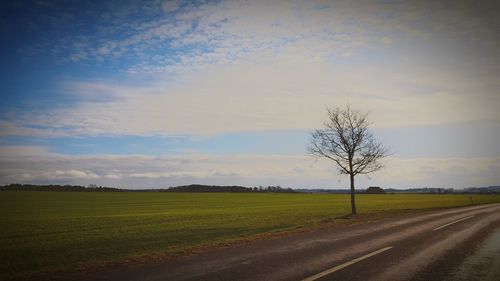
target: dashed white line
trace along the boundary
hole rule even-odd
[[[352,260],[350,261],[334,267],[319,273],[304,279],[301,281],[313,281],[323,277],[341,269],[342,269],[358,262],[373,256],[393,248],[391,245],[390,247],[386,247],[370,253],[368,254]]]
[[[474,216],[467,216],[469,217],[462,218],[452,222],[446,224],[439,227],[433,229],[432,231],[435,231],[443,228],[448,226],[459,222],[473,217]]]

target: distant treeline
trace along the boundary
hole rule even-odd
[[[485,194],[483,193],[496,194],[500,194],[500,186],[489,186],[487,187],[470,187],[465,189],[464,192],[465,193],[478,193]]]
[[[172,187],[164,189],[129,190],[110,187],[105,187],[94,185],[85,186],[75,185],[44,185],[22,184],[8,184],[10,185],[0,186],[0,190],[19,191],[65,191],[88,192],[167,192],[278,192],[278,193],[282,192],[291,193],[296,192],[290,188],[283,188],[279,186],[255,187],[231,186],[224,186],[206,185],[196,184]]]
[[[209,185],[193,184],[191,185],[179,186],[175,187],[171,187],[163,191],[174,192],[282,192],[291,193],[295,192],[292,188],[283,188],[279,186],[255,187],[231,186],[221,186]]]
[[[338,194],[348,194],[350,193],[350,189],[295,189],[296,192],[307,193],[319,193]],[[377,186],[371,186],[366,189],[359,189],[355,190],[356,195],[357,194],[385,194],[387,190],[385,190]]]
[[[391,188],[381,189],[382,192],[372,192],[369,187],[367,190],[362,189],[357,189],[356,192],[358,194],[362,194],[366,193],[370,194],[377,194],[386,193],[390,194],[399,193],[424,194],[500,194],[500,186],[491,186],[487,187],[472,187],[463,189],[443,188],[428,188],[430,187],[420,188],[397,189]],[[317,193],[340,194],[346,194],[350,193],[350,189],[293,189],[297,192],[308,193]]]
[[[459,194],[500,194],[500,186],[489,186],[487,187],[471,187],[463,189],[443,188],[428,188],[430,187],[422,188],[398,189],[384,189],[388,193],[411,193],[434,194],[454,194],[452,193]]]
[[[8,184],[10,185],[0,186],[0,190],[17,191],[65,191],[88,192],[120,192],[125,190],[111,187],[106,187],[94,185],[89,185],[88,187],[77,185],[43,185],[21,184]]]
[[[447,194],[456,193],[460,193],[463,191],[456,191],[452,188],[432,188],[427,187],[423,188],[419,188],[399,189],[394,189],[390,188],[384,190],[388,193],[416,193],[435,194]]]
[[[0,191],[4,190],[17,191],[65,191],[88,192],[248,192],[263,192],[286,193],[319,193],[342,194],[347,194],[351,191],[348,189],[297,189],[285,188],[278,186],[271,186],[247,187],[234,185],[228,186],[207,185],[197,184],[178,186],[161,189],[123,189],[111,187],[105,187],[92,184],[88,186],[74,185],[45,185],[23,184],[9,184],[4,186],[0,186]],[[388,188],[384,189],[377,187],[371,187],[365,190],[364,189],[356,190],[357,194],[369,193],[373,194],[390,193],[388,194],[399,193],[442,194],[500,194],[500,186],[490,186],[488,187],[472,187],[464,189],[456,190],[452,188],[421,188],[399,189]],[[370,190],[375,188],[378,190]]]

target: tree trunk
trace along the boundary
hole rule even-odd
[[[354,175],[352,174],[350,174],[350,183],[351,199],[351,203],[352,215],[356,215],[357,214],[355,202],[355,197],[354,180]]]

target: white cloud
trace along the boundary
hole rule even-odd
[[[181,5],[181,0],[167,0],[162,3],[162,9],[166,12],[173,12],[177,10]]]
[[[500,103],[500,97],[497,93],[498,82],[492,81],[488,76],[472,78],[460,73],[450,74],[450,68],[427,61],[424,65],[413,62],[406,64],[386,64],[386,69],[379,69],[374,65],[352,66],[337,66],[318,61],[308,61],[306,57],[294,56],[295,60],[283,59],[272,59],[270,63],[251,65],[245,62],[224,66],[214,66],[206,70],[192,71],[189,75],[177,76],[177,80],[156,81],[148,85],[137,86],[104,82],[76,82],[66,81],[63,85],[63,90],[82,99],[74,107],[17,116],[17,122],[5,122],[4,134],[18,134],[91,135],[113,134],[122,135],[202,135],[232,132],[295,129],[312,129],[322,125],[326,106],[338,106],[348,103],[371,112],[371,117],[376,127],[389,127],[444,124],[488,120],[500,120],[497,108]],[[409,70],[405,68],[409,65],[414,67]]]
[[[338,175],[336,168],[331,162],[315,159],[306,155],[193,155],[156,157],[136,155],[126,156],[98,155],[75,156],[54,154],[48,154],[42,149],[25,148],[25,157],[19,157],[17,152],[21,147],[12,148],[0,147],[1,158],[0,159],[0,185],[14,182],[29,183],[94,184],[132,188],[164,187],[194,183],[228,185],[235,184],[250,186],[273,185],[314,188],[337,187],[344,188],[348,186],[348,179]],[[497,172],[500,168],[500,157],[485,158],[421,158],[405,159],[391,158],[386,161],[386,169],[378,172],[369,177],[358,176],[356,180],[358,188],[365,188],[370,185],[380,185],[384,187],[450,187],[461,188],[471,186],[485,186],[498,184],[500,177]]]
[[[42,174],[42,177],[37,177],[36,179],[40,180],[41,179],[45,179],[45,178],[50,180],[55,179],[53,180],[66,179],[78,179],[76,180],[85,179],[95,179],[100,177],[96,174],[92,172],[81,170],[76,170],[72,169],[70,170],[56,170],[53,172]]]
[[[114,23],[103,27],[106,36],[95,46],[86,48],[84,39],[73,40],[77,56],[103,60],[127,55],[138,56],[138,64],[125,66],[132,78],[147,76],[150,80],[146,86],[96,80],[83,82],[66,80],[61,85],[61,92],[80,98],[72,107],[41,112],[23,113],[1,122],[3,135],[76,135],[119,134],[137,135],[202,134],[283,129],[313,129],[322,123],[326,106],[342,105],[348,102],[358,107],[371,110],[374,125],[380,127],[443,124],[487,120],[500,121],[497,108],[500,104],[497,56],[491,57],[491,52],[480,52],[498,44],[492,28],[462,7],[451,5],[445,10],[441,4],[428,2],[417,5],[410,3],[378,4],[370,1],[354,4],[350,1],[225,1],[180,7],[178,1],[167,1],[162,4],[176,13],[167,17],[144,22],[125,31]],[[474,49],[459,48],[463,42],[474,42]],[[121,31],[120,40],[109,35]]]
[[[327,0],[309,1],[256,1],[234,0],[211,2],[200,1],[182,4],[181,0],[168,0],[149,3],[137,2],[110,4],[107,10],[89,10],[85,15],[95,12],[98,28],[92,28],[57,38],[58,42],[41,42],[39,46],[29,46],[24,49],[43,49],[57,57],[72,61],[101,61],[127,57],[139,64],[131,66],[133,72],[175,71],[179,68],[189,71],[193,65],[218,63],[258,52],[264,49],[272,49],[279,54],[284,46],[293,49],[292,45],[304,47],[310,51],[308,55],[315,54],[319,57],[346,56],[354,57],[362,49],[375,49],[382,45],[393,45],[403,42],[408,46],[431,42],[440,48],[463,46],[471,46],[477,51],[486,51],[498,50],[499,44],[497,33],[498,25],[490,3],[477,4],[472,1],[420,1],[416,3],[406,1],[381,3],[377,1],[331,1]],[[67,14],[66,19],[78,19],[78,14]],[[185,46],[190,47],[171,52],[171,46],[178,48]],[[58,24],[63,26],[64,19]]]
[[[172,45],[178,47],[197,43],[210,51],[200,54],[196,52],[181,52],[179,64],[153,64],[153,69],[160,71],[172,71],[180,67],[189,69],[199,64],[221,63],[227,60],[231,61],[236,57],[253,56],[263,50],[271,50],[277,53],[281,53],[288,48],[300,53],[308,51],[307,57],[324,57],[352,55],[363,49],[374,49],[381,45],[390,45],[394,43],[421,44],[427,42],[442,42],[443,37],[458,44],[464,41],[473,41],[482,45],[485,41],[492,46],[498,46],[498,40],[494,39],[495,29],[490,26],[485,18],[478,17],[460,5],[444,5],[428,2],[415,6],[410,3],[398,3],[382,4],[372,1],[365,1],[354,4],[350,1],[249,1],[222,1],[218,3],[209,3],[187,9],[175,16],[178,23],[195,23],[196,27],[180,37],[175,37]],[[148,61],[145,65],[134,68],[135,71],[151,71],[152,62]]]

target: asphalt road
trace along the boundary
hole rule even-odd
[[[70,279],[91,280],[151,281],[163,280],[351,280],[500,280],[500,204],[491,204],[405,215],[354,225],[323,229],[276,238],[264,239],[241,245],[217,249],[193,255],[179,257],[163,262],[124,268],[107,269],[78,276],[74,276]]]

